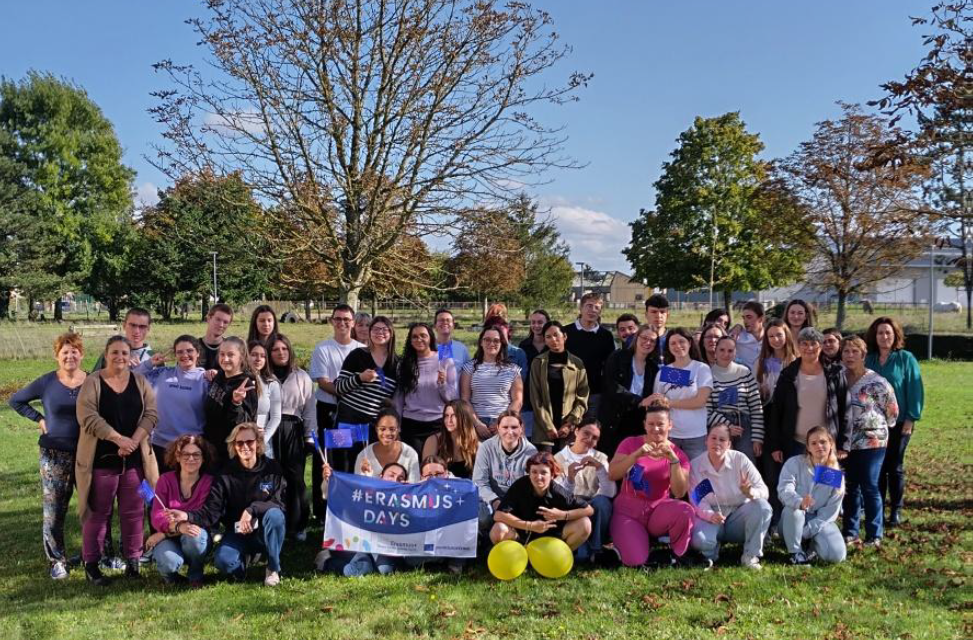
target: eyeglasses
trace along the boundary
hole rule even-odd
[[[502,340],[497,338],[485,338],[481,340],[481,343],[486,344],[497,345],[502,343]]]
[[[333,317],[331,320],[333,324],[351,324],[355,321],[353,318],[339,317]]]
[[[237,448],[254,448],[256,441],[256,439],[248,439],[246,440],[235,440],[233,445]]]
[[[201,452],[185,452],[180,455],[180,457],[185,460],[201,460],[203,456]]]
[[[423,480],[431,478],[437,478],[447,477],[448,473],[444,471],[442,472],[438,472],[423,474],[421,477]]]
[[[389,334],[392,332],[386,327],[377,326],[371,328],[370,331],[377,334]]]

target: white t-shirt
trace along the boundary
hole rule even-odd
[[[700,389],[705,388],[712,390],[713,384],[712,374],[709,366],[701,362],[693,360],[684,369],[689,371],[691,382],[689,386],[676,386],[672,384],[660,382],[661,371],[656,375],[653,388],[655,393],[661,393],[671,400],[682,400],[694,397]],[[697,409],[671,409],[672,428],[669,437],[683,439],[703,437],[707,436],[707,409],[705,405]],[[670,364],[671,367],[680,368]]]
[[[315,390],[314,394],[316,401],[337,405],[337,397],[322,390],[317,384],[317,380],[321,377],[328,377],[332,382],[338,379],[345,358],[355,349],[366,345],[352,339],[347,345],[341,345],[332,338],[317,343],[312,354],[308,373],[314,383]]]
[[[761,341],[751,334],[744,330],[740,334],[736,341],[737,357],[737,362],[746,366],[753,372],[756,373],[756,366],[761,348]]]

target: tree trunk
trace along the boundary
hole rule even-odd
[[[371,313],[373,318],[378,315],[377,294],[373,294],[371,305]]]
[[[9,311],[11,292],[9,289],[0,289],[0,319],[6,319],[9,315]]]
[[[310,299],[305,299],[304,301],[305,319],[307,322],[311,322],[311,303]]]
[[[723,297],[724,309],[728,315],[729,321],[727,327],[728,329],[732,324],[732,310],[733,312],[732,303],[732,290],[723,290]]]
[[[847,292],[839,288],[837,292],[837,310],[836,327],[839,331],[843,331],[843,325],[846,315],[846,308]]]
[[[967,300],[966,309],[967,316],[966,325],[968,330],[973,329],[973,309],[971,309],[971,301],[973,301],[973,286],[967,286],[965,292],[966,290],[966,302]]]
[[[61,323],[63,319],[62,300],[59,296],[55,301],[54,308],[54,322]]]
[[[106,304],[108,311],[108,320],[111,322],[117,322],[119,317],[120,305],[118,301],[109,299]]]
[[[357,312],[360,305],[361,286],[351,287],[345,287],[339,284],[339,301],[349,305]]]
[[[207,319],[207,315],[209,310],[208,299],[207,295],[203,294],[201,297],[201,321],[205,322]]]

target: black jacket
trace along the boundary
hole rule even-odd
[[[766,442],[768,451],[784,451],[786,445],[794,439],[796,423],[799,410],[797,379],[801,364],[801,357],[797,359],[782,370],[776,385],[770,406],[770,412],[766,419]],[[827,388],[826,425],[837,442],[837,447],[841,450],[845,437],[845,430],[847,399],[847,384],[843,366],[838,362],[828,363],[822,356],[822,362]]]
[[[275,460],[260,456],[254,468],[247,469],[241,465],[238,458],[233,458],[226,466],[222,475],[216,477],[206,501],[201,509],[188,513],[189,522],[208,529],[218,522],[222,522],[226,531],[233,531],[234,523],[238,521],[245,509],[250,511],[252,516],[259,519],[271,508],[277,508],[284,512],[285,508],[282,496],[286,486],[281,469]]]
[[[603,395],[599,410],[599,419],[602,424],[602,437],[598,448],[612,458],[618,444],[626,437],[643,434],[645,411],[638,406],[642,400],[652,394],[654,379],[658,371],[658,365],[651,353],[647,358],[642,395],[631,394],[630,389],[633,377],[632,365],[634,354],[630,348],[622,348],[613,352],[606,361],[603,380]]]
[[[233,391],[241,385],[247,375],[241,373],[228,379],[221,370],[210,384],[204,407],[206,422],[203,435],[206,440],[216,448],[218,465],[226,461],[228,457],[226,439],[236,425],[245,422],[252,422],[256,421],[258,399],[256,390],[248,392],[241,405],[234,405],[232,397]],[[250,380],[255,382],[251,375]]]

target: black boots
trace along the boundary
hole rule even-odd
[[[109,582],[100,569],[98,560],[93,562],[85,562],[84,567],[86,579],[92,584],[99,587],[107,586]]]

